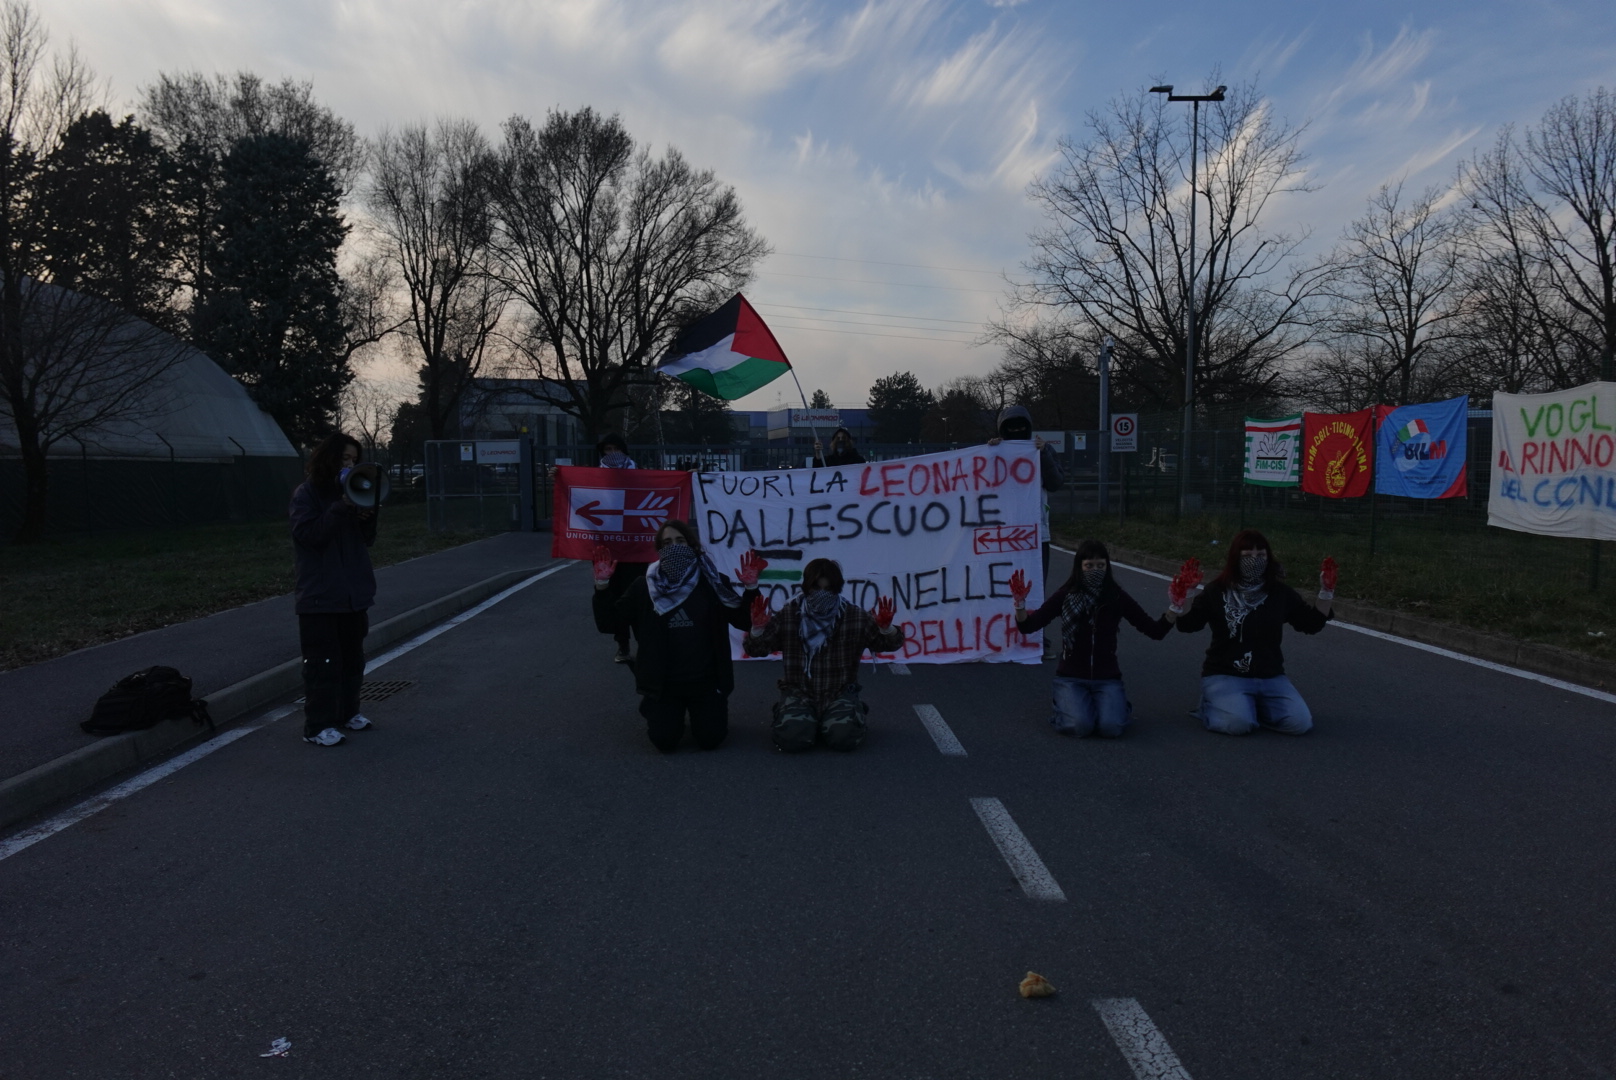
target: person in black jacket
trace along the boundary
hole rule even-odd
[[[1052,448],[1041,439],[1034,436],[1031,413],[1023,406],[1013,405],[1002,409],[998,418],[999,436],[988,440],[988,445],[996,445],[1007,440],[1033,441],[1039,452],[1040,466],[1040,484],[1046,496],[1041,500],[1040,533],[1043,576],[1047,578],[1050,558],[1051,536],[1049,521],[1050,509],[1047,494],[1061,489],[1064,482],[1063,472]]]
[[[739,575],[746,591],[739,594],[702,551],[695,529],[683,521],[670,520],[659,529],[655,543],[660,557],[615,600],[609,588],[615,564],[608,549],[598,548],[594,558],[596,591],[594,599],[597,622],[630,627],[639,646],[633,667],[649,738],[665,754],[678,747],[688,713],[692,735],[700,749],[713,750],[725,740],[728,728],[727,698],[735,687],[728,627],[746,631],[750,626],[750,600],[757,595],[757,575],[767,564],[751,550],[745,553]]]
[[[1311,711],[1285,673],[1281,641],[1286,624],[1305,634],[1318,634],[1331,619],[1336,573],[1334,559],[1324,560],[1317,600],[1311,604],[1283,581],[1283,568],[1261,532],[1249,529],[1238,532],[1230,544],[1223,572],[1183,611],[1186,598],[1175,580],[1168,619],[1175,619],[1179,630],[1190,634],[1209,626],[1213,635],[1202,666],[1202,698],[1194,713],[1208,730],[1233,735],[1248,734],[1260,726],[1288,734],[1304,734],[1312,728]]]
[[[1054,683],[1054,707],[1050,722],[1058,733],[1075,736],[1119,737],[1132,718],[1116,655],[1119,624],[1124,619],[1153,640],[1162,640],[1173,628],[1166,616],[1154,619],[1117,583],[1111,571],[1108,551],[1101,541],[1089,539],[1077,546],[1070,578],[1033,613],[1026,612],[1025,601],[1031,587],[1023,572],[1018,569],[1009,582],[1019,632],[1028,635],[1044,628],[1058,615],[1062,620],[1062,642]]]
[[[360,712],[360,696],[365,666],[363,641],[368,631],[368,609],[374,605],[376,585],[368,549],[375,541],[377,526],[376,508],[359,509],[344,495],[339,478],[360,461],[361,447],[355,439],[339,432],[329,436],[312,452],[306,468],[307,479],[293,493],[289,513],[296,565],[295,610],[298,616],[305,699],[304,741],[327,748],[345,741],[339,726],[358,731],[374,726]]]
[[[814,467],[818,468],[846,466],[856,464],[864,464],[867,460],[856,450],[853,437],[847,428],[839,426],[831,436],[829,454],[825,456],[822,444],[816,439],[814,445],[815,454]]]

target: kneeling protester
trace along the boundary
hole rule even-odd
[[[755,580],[766,563],[750,550],[743,558],[740,578],[747,591],[739,594],[702,551],[695,530],[683,521],[671,520],[659,529],[655,542],[660,557],[614,601],[608,588],[614,567],[609,550],[596,550],[596,620],[630,628],[639,646],[633,667],[651,743],[666,754],[674,751],[681,740],[687,714],[692,735],[700,749],[714,749],[722,743],[728,732],[727,698],[735,686],[728,628],[748,629],[748,598],[757,599]]]
[[[782,699],[774,706],[773,737],[777,749],[786,752],[809,750],[820,740],[833,749],[850,752],[865,738],[867,707],[860,698],[859,670],[863,652],[892,653],[900,649],[905,638],[901,627],[892,625],[896,607],[890,598],[880,597],[875,612],[866,612],[839,595],[845,583],[840,565],[829,559],[814,559],[804,568],[802,592],[772,616],[762,595],[752,601],[752,627],[743,645],[748,656],[763,657],[780,651],[784,664],[784,677],[778,681]]]

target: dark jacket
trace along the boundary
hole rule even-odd
[[[1064,482],[1064,477],[1057,458],[1052,448],[1046,444],[1040,451],[1040,478],[1043,489],[1050,492],[1061,490]],[[1014,405],[1004,408],[1000,413],[998,419],[998,430],[1000,437],[1004,438],[1004,427],[1009,420],[1020,419],[1032,424],[1031,414],[1025,407]]]
[[[1202,675],[1227,675],[1252,678],[1273,678],[1285,673],[1281,643],[1284,627],[1287,623],[1302,633],[1317,634],[1332,617],[1319,611],[1288,585],[1277,582],[1268,586],[1266,598],[1244,618],[1239,637],[1231,637],[1224,609],[1224,586],[1214,583],[1198,595],[1189,609],[1176,621],[1179,630],[1190,634],[1210,625],[1213,637],[1202,666]]]
[[[1063,677],[1105,680],[1122,678],[1116,655],[1120,622],[1125,618],[1139,631],[1154,640],[1161,640],[1171,631],[1171,624],[1163,617],[1152,619],[1127,592],[1113,582],[1104,591],[1090,618],[1072,634],[1063,633],[1061,655],[1055,673]],[[1029,634],[1044,628],[1059,616],[1070,586],[1064,584],[1034,612],[1030,612],[1017,626],[1022,633]]]
[[[609,590],[596,590],[593,600],[597,625],[630,627],[639,645],[634,664],[636,687],[641,695],[657,696],[673,684],[686,681],[671,663],[670,621],[685,608],[685,604],[664,615],[657,614],[652,603],[646,578],[642,575],[630,582],[622,596],[614,601]],[[704,580],[697,584],[692,594],[704,593],[698,607],[706,612],[704,619],[711,644],[711,671],[719,690],[727,694],[733,690],[734,678],[728,629],[732,626],[744,632],[750,628],[750,605],[757,593],[755,589],[746,590],[739,605],[733,609],[725,608],[710,585]]]
[[[376,584],[368,549],[376,540],[377,515],[361,520],[358,509],[346,503],[335,485],[327,492],[316,488],[310,480],[295,488],[289,510],[296,565],[295,610],[298,614],[344,613],[367,610],[374,604]]]
[[[853,448],[851,433],[845,428],[838,428],[836,432],[832,434],[830,446],[834,444],[835,434],[848,434],[848,449],[844,451],[832,450],[822,458],[814,457],[814,467],[818,468],[831,467],[838,467],[866,463],[866,459]]]

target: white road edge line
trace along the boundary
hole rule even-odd
[[[1137,1080],[1192,1080],[1164,1038],[1135,998],[1095,999],[1090,1003],[1098,1012]]]
[[[474,617],[511,596],[535,583],[576,563],[578,560],[567,560],[558,565],[529,577],[423,633],[369,661],[366,668],[366,675],[400,657]]]
[[[1033,848],[998,798],[971,798],[970,803],[1028,899],[1065,902],[1067,898]]]
[[[296,711],[297,705],[286,705],[264,714],[254,722],[229,729],[209,740],[51,818],[0,842],[0,861],[5,859],[99,812],[225,746]]]
[[[1380,639],[1494,671],[1609,703],[1616,704],[1616,695],[1533,672],[1501,664],[1458,652],[1339,620],[1335,620],[1332,624],[1342,629]],[[1115,561],[1117,567],[1161,580],[1170,581],[1171,576]],[[1057,548],[1067,554],[1075,554],[1067,549]]]
[[[912,707],[941,753],[947,756],[967,756],[967,753],[937,709],[930,704],[917,704]]]
[[[264,714],[254,722],[234,727],[203,743],[53,817],[0,842],[1,861],[89,817],[223,747],[296,711],[296,704],[279,707]],[[414,649],[473,617],[532,584],[574,564],[577,560],[568,560],[526,579],[372,660],[367,666],[367,673]]]
[[[911,674],[909,666],[905,663],[893,661],[888,666],[891,674],[902,676],[906,676]]]

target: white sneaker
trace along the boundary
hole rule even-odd
[[[357,714],[346,722],[345,726],[350,730],[359,731],[365,730],[373,728],[373,723],[362,714]]]
[[[312,736],[305,736],[304,741],[317,746],[328,747],[338,745],[345,741],[345,737],[334,728],[329,727]]]

